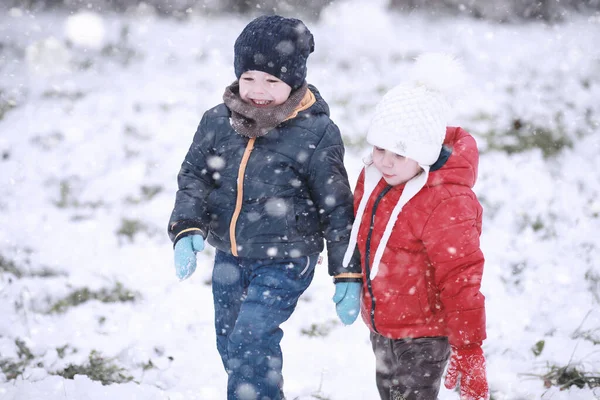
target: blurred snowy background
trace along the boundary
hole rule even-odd
[[[353,186],[367,150],[364,138],[376,101],[402,78],[415,57],[423,51],[447,51],[461,57],[470,75],[470,86],[457,106],[453,123],[464,127],[476,137],[481,153],[479,180],[475,188],[485,208],[482,246],[487,259],[482,290],[487,297],[488,339],[484,342],[492,400],[588,400],[600,397],[600,41],[599,1],[496,1],[370,0],[307,1],[300,7],[277,1],[162,1],[92,0],[88,2],[3,0],[0,13],[0,396],[1,400],[120,399],[224,400],[226,379],[215,345],[210,277],[213,249],[199,255],[199,268],[193,278],[180,284],[175,277],[166,225],[174,200],[177,173],[203,111],[219,102],[225,86],[233,80],[233,41],[253,15],[273,12],[302,17],[315,36],[316,50],[309,59],[309,78],[329,103],[348,147],[345,160]],[[348,328],[338,323],[332,301],[333,285],[322,264],[292,318],[284,326],[284,385],[289,399],[352,400],[376,399],[374,362],[365,325],[360,320]],[[440,400],[458,399],[458,394],[442,388]]]

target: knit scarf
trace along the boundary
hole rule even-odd
[[[241,98],[239,92],[239,83],[236,81],[225,89],[223,97],[224,104],[228,107],[231,112],[231,123],[233,128],[237,133],[250,138],[263,136],[288,118],[298,106],[305,95],[308,88],[307,83],[291,93],[288,99],[283,104],[268,108],[259,108],[245,102]]]

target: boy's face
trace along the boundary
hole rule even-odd
[[[406,157],[397,154],[376,146],[374,146],[372,153],[373,164],[382,174],[384,179],[388,185],[395,186],[407,182],[421,172],[421,168],[416,161]]]
[[[289,85],[270,74],[260,71],[246,71],[240,76],[239,83],[239,90],[241,99],[247,103],[260,108],[267,108],[276,106],[285,102],[288,98],[292,90]]]

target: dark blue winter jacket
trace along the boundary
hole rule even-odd
[[[293,118],[285,121],[265,135],[252,140],[237,133],[230,124],[230,111],[223,103],[205,112],[178,175],[179,188],[169,225],[169,234],[173,242],[189,234],[200,233],[217,249],[242,257],[261,259],[298,257],[318,253],[324,249],[324,239],[327,245],[330,275],[360,272],[360,261],[356,256],[347,269],[342,267],[342,259],[347,246],[353,221],[353,196],[343,162],[344,148],[339,130],[329,117],[329,108],[314,86],[309,85],[309,90],[315,95],[316,102]]]

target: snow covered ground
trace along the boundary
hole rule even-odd
[[[0,17],[0,399],[7,400],[224,399],[226,378],[214,344],[212,299],[209,282],[213,249],[199,255],[199,268],[193,278],[180,284],[175,278],[166,225],[173,203],[178,169],[203,111],[219,102],[225,86],[233,80],[233,42],[248,20],[234,17],[162,20],[145,11],[125,16],[29,14],[16,10]],[[309,80],[321,90],[348,145],[346,164],[354,184],[366,149],[363,137],[375,104],[384,92],[402,79],[413,57],[424,51],[448,51],[461,57],[470,75],[470,87],[458,106],[454,121],[474,133],[482,152],[477,192],[486,210],[482,246],[487,260],[482,290],[487,298],[488,338],[484,345],[493,400],[588,400],[600,397],[600,388],[590,388],[585,377],[600,377],[600,88],[600,17],[582,16],[560,25],[505,25],[465,19],[440,19],[392,14],[383,8],[382,1],[354,1],[326,8],[320,22],[306,22],[316,38],[316,52],[309,58]],[[292,318],[284,325],[284,372],[286,395],[291,399],[363,400],[377,398],[368,330],[360,320],[348,328],[338,324],[332,300],[333,286],[323,264]],[[80,373],[91,363],[105,368],[102,376],[124,382],[105,386]],[[440,400],[459,399],[457,394],[442,388]]]

